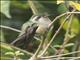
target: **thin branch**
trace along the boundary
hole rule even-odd
[[[80,57],[61,57],[61,59],[70,59],[75,60],[73,59],[77,60],[75,59],[80,59]],[[12,60],[14,58],[5,58],[7,57],[3,58],[5,57],[0,57],[2,59],[6,59],[4,60],[8,59],[6,60]],[[52,58],[42,58],[45,59],[52,59]],[[22,59],[25,60],[30,60],[28,59]],[[56,59],[58,58],[53,58],[54,59],[52,60]]]
[[[41,39],[37,37],[34,36],[34,40],[35,38],[36,40],[41,42]]]
[[[57,55],[51,56],[41,57],[39,58],[46,59],[50,59],[51,58],[63,56],[73,54],[80,53],[80,51],[73,51],[75,52],[71,52],[64,54]]]
[[[22,31],[11,27],[10,27],[2,25],[0,25],[1,28],[4,28],[12,30],[17,32],[21,32]]]
[[[80,59],[80,57],[62,57],[59,59],[68,59],[69,60],[69,59],[73,60]],[[53,60],[58,58],[44,58],[46,59],[50,59]]]
[[[80,57],[73,57],[72,60],[79,60],[80,58]]]

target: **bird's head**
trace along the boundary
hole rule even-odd
[[[48,27],[51,22],[51,20],[46,16],[33,16],[31,20],[31,21],[35,23],[39,26],[36,31],[36,33],[40,33],[43,34],[46,30],[47,32]]]
[[[48,27],[51,22],[51,20],[46,16],[40,16],[34,15],[30,18],[29,22],[24,23],[22,27],[22,30],[25,30],[26,28],[27,27],[32,25],[32,24],[36,26],[38,26],[37,31],[36,29],[36,33],[44,34],[46,30],[47,32],[48,28]],[[35,23],[36,24],[34,24],[34,23]]]

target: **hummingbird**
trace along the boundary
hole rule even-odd
[[[51,22],[51,20],[46,16],[41,16],[33,15],[28,22],[24,23],[22,27],[22,31],[19,35],[16,40],[14,40],[11,44],[21,48],[24,49],[26,49],[27,48],[29,43],[34,39],[32,38],[36,35],[34,34],[46,34],[44,33],[48,30],[48,26]]]
[[[23,24],[22,29],[23,32],[27,26],[32,24],[35,23],[39,26],[38,27],[36,31],[36,33],[40,34],[44,34],[47,30],[48,32],[49,25],[51,22],[51,20],[47,17],[49,16],[43,16],[33,15],[29,21]]]

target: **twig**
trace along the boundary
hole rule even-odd
[[[64,59],[73,60],[80,59],[80,57],[60,57],[62,58],[59,58],[63,60]],[[58,58],[45,58],[48,59],[50,59],[53,60]]]
[[[64,54],[56,55],[52,56],[40,57],[42,59],[48,59],[58,57],[68,55],[73,54],[80,53],[80,51],[75,51],[73,52],[72,52]]]
[[[40,56],[39,57],[43,55],[46,51],[54,39],[58,34],[64,24],[70,15],[66,17],[66,18],[62,23],[54,35],[51,40],[47,45]]]
[[[0,25],[1,28],[4,28],[12,30],[17,32],[21,32],[22,31],[11,27],[10,27],[2,25]]]
[[[61,59],[73,59],[71,60],[76,59],[80,59],[80,57],[61,57]],[[8,58],[4,57],[6,58],[2,57],[0,58],[3,59],[7,60],[6,59],[8,60],[12,60],[14,58]],[[52,58],[42,58],[45,59],[52,59]],[[25,60],[29,60],[27,59],[22,59]],[[57,59],[58,58],[54,58],[53,59]]]
[[[34,40],[35,38],[36,40],[41,42],[41,39],[37,37],[34,36]]]

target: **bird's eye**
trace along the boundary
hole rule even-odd
[[[33,22],[37,22],[41,17],[42,16],[34,16],[32,19]]]
[[[42,16],[37,16],[35,20],[38,21],[41,17]]]

